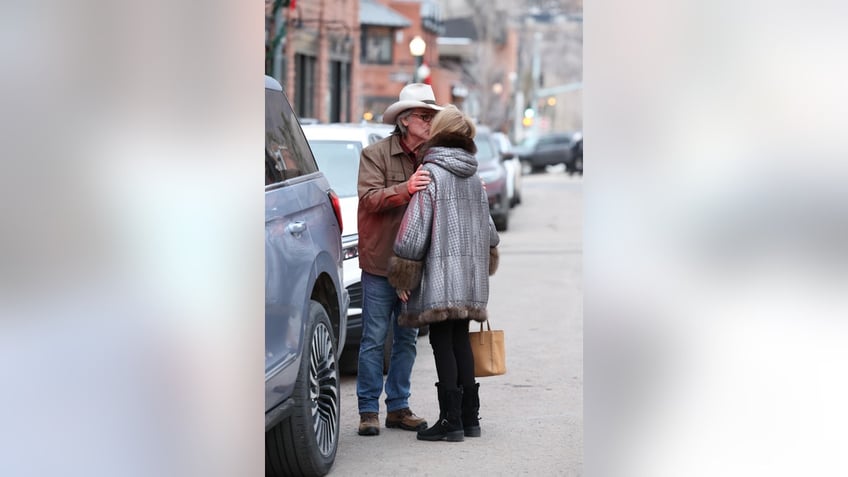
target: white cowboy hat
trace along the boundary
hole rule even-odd
[[[408,109],[417,108],[427,108],[436,111],[440,111],[444,107],[436,105],[434,93],[431,86],[423,83],[414,83],[405,86],[400,92],[399,96],[399,100],[388,107],[383,114],[382,119],[383,123],[394,125],[398,114]]]

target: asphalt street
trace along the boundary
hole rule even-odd
[[[481,422],[482,436],[458,443],[418,441],[414,432],[382,427],[379,437],[357,436],[358,416],[354,376],[342,376],[341,438],[332,476],[399,476],[493,475],[578,476],[583,475],[583,417],[582,178],[551,169],[549,173],[523,176],[522,203],[513,209],[508,230],[501,233],[501,263],[497,274],[492,277],[489,310],[492,327],[505,330],[508,373],[503,376],[480,378]],[[435,387],[436,373],[428,337],[420,337],[417,345],[418,355],[413,372],[411,408],[432,423],[439,414]],[[385,420],[385,404],[381,401],[380,422]]]

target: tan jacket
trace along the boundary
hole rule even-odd
[[[358,191],[359,201],[358,210],[359,264],[361,269],[369,273],[380,276],[388,276],[389,259],[394,255],[393,248],[394,240],[411,196],[408,192],[406,183],[417,167],[405,153],[400,144],[400,135],[392,135],[363,149],[360,160],[358,180]]]

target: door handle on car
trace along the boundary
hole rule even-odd
[[[301,221],[296,221],[298,222],[293,222],[289,224],[286,228],[287,231],[292,234],[298,234],[303,232],[306,228],[306,224]]]

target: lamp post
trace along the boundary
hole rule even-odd
[[[426,42],[417,34],[409,43],[410,54],[415,58],[415,65],[412,77],[412,82],[416,83],[420,82],[419,74],[419,70],[423,62],[423,58],[426,48]]]

